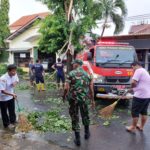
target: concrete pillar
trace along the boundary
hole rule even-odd
[[[30,57],[33,58],[34,58],[34,46],[30,51]]]
[[[36,47],[32,48],[34,49],[33,52],[34,63],[38,58],[38,48]]]
[[[14,62],[14,54],[11,50],[9,53],[8,63],[11,64],[15,63]]]

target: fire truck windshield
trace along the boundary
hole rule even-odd
[[[113,64],[122,64],[124,63],[129,64],[129,63],[131,64],[135,59],[135,49],[133,47],[129,47],[113,46],[98,46],[96,49],[96,63],[101,64],[107,64],[105,65],[110,64],[108,65]]]

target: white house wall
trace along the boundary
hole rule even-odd
[[[14,54],[11,52],[9,52],[9,56],[8,60],[9,64],[13,64],[14,62]]]
[[[18,48],[16,49],[21,48],[29,48],[35,46],[35,44],[34,42],[32,46],[32,43],[28,42],[26,42],[24,41],[32,36],[37,34],[39,29],[39,25],[34,25],[34,26],[26,30],[11,41],[10,40],[9,47],[10,48]]]

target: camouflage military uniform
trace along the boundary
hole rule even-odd
[[[70,86],[69,92],[68,93],[67,98],[69,102],[70,107],[69,109],[69,113],[71,117],[72,121],[72,128],[74,131],[78,131],[80,130],[79,121],[79,108],[81,113],[82,121],[84,126],[88,126],[90,123],[89,115],[88,110],[88,96],[87,96],[89,93],[89,85],[91,81],[91,77],[80,67],[76,69],[72,71],[71,71],[67,77],[66,83],[67,82],[68,82]]]

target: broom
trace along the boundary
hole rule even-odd
[[[123,94],[124,95],[120,96],[120,98],[112,104],[104,108],[99,111],[100,116],[105,119],[110,119],[112,116],[114,110],[116,106],[121,99],[128,91],[127,89]]]
[[[18,119],[17,131],[24,132],[26,133],[27,132],[31,130],[33,129],[31,128],[33,128],[31,124],[28,120],[26,116],[22,111],[21,113],[22,110],[19,105],[19,103],[17,99],[16,99],[18,111],[19,112]]]

